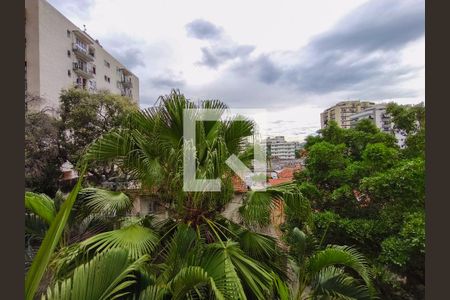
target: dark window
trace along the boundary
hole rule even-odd
[[[67,73],[70,78],[71,76],[71,69],[70,71],[69,69]]]
[[[67,50],[67,56],[70,57],[71,55],[71,51],[69,50]]]
[[[67,37],[71,38],[70,37],[71,33],[70,30],[67,30]]]
[[[93,67],[92,70],[93,74],[96,74],[96,67]]]

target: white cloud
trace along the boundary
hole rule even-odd
[[[273,130],[288,136],[301,138],[320,127],[320,112],[326,107],[340,100],[349,98],[394,99],[399,102],[417,103],[424,100],[424,38],[414,41],[417,32],[408,29],[411,18],[396,18],[396,14],[414,15],[414,7],[424,6],[424,1],[347,0],[343,1],[327,0],[314,1],[298,0],[270,1],[249,0],[243,1],[175,0],[157,1],[135,0],[48,0],[80,28],[84,23],[89,33],[97,39],[112,53],[120,57],[140,77],[141,103],[143,107],[153,104],[159,94],[168,92],[176,85],[191,99],[211,98],[220,99],[233,106],[242,107],[271,107],[270,119],[292,121],[274,124]],[[335,66],[326,65],[323,45],[329,46],[345,40],[349,38],[340,48],[350,45],[345,54],[333,57],[347,62],[342,72]],[[196,20],[203,20],[210,23],[216,31],[206,31],[206,35],[199,39],[186,31],[186,25]],[[362,72],[356,66],[349,68],[351,44],[365,53],[359,53],[359,63],[368,68]],[[221,59],[225,62],[213,68],[198,63],[205,62],[205,53],[212,59]],[[383,27],[391,26],[397,30],[383,35]],[[292,74],[309,75],[298,83]],[[329,70],[328,74],[320,75],[320,69]],[[359,81],[351,76],[358,71]],[[367,30],[367,34],[356,31],[360,28]],[[395,51],[388,48],[395,42]],[[403,31],[410,33],[401,39]],[[406,74],[411,77],[405,80],[401,77]],[[207,39],[215,34],[216,39]],[[365,19],[373,20],[364,24]]]

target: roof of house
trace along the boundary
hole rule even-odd
[[[243,193],[248,191],[247,185],[246,185],[244,181],[237,176],[233,176],[232,179],[231,177],[233,186],[235,192],[239,193]]]
[[[292,178],[278,178],[276,179],[269,179],[268,181],[268,185],[271,186],[277,185],[279,184],[292,182]]]
[[[295,167],[286,167],[282,169],[283,170],[277,172],[278,176],[278,178],[288,178],[292,179],[294,177],[294,173],[299,170],[300,170],[300,165],[299,165]]]

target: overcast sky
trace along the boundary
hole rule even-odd
[[[273,134],[285,135],[291,140],[300,140],[320,128],[320,111],[340,100],[356,99],[386,102],[392,100],[401,103],[416,103],[424,101],[424,17],[424,0],[293,0],[271,1],[249,0],[242,1],[178,0],[153,1],[143,0],[49,0],[49,2],[82,29],[85,24],[89,34],[99,40],[101,44],[139,77],[141,108],[153,105],[159,95],[169,93],[171,88],[179,88],[190,100],[219,99],[234,108],[267,108]]]

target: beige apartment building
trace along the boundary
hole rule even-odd
[[[25,90],[28,95],[39,96],[44,100],[38,103],[33,103],[30,109],[37,110],[48,108],[54,111],[59,107],[59,97],[61,90],[72,86],[90,91],[107,90],[113,93],[129,97],[139,104],[139,79],[125,66],[105,50],[100,43],[75,25],[45,0],[25,0]]]
[[[388,133],[393,133],[397,139],[397,143],[400,148],[404,148],[405,146],[406,136],[399,132],[394,129],[394,124],[391,116],[387,112],[387,104],[381,103],[370,107],[360,112],[354,114],[350,116],[351,128],[355,127],[360,120],[367,119],[371,120],[375,125],[378,128],[383,132]]]
[[[331,107],[327,109],[321,113],[321,128],[325,128],[329,121],[335,121],[339,127],[344,128],[351,128],[351,121],[350,116],[375,105],[375,103],[366,101],[355,100],[353,101],[342,101]]]

